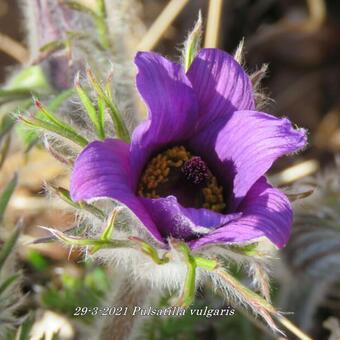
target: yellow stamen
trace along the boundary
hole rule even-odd
[[[157,190],[161,184],[168,182],[171,174],[171,169],[181,168],[184,164],[184,163],[194,157],[184,146],[175,146],[160,153],[149,161],[141,177],[138,189],[138,195],[143,197],[152,198],[159,198],[161,195]],[[198,187],[198,195],[202,195],[203,198],[202,207],[208,209],[218,212],[223,212],[226,206],[224,202],[223,193],[223,187],[219,185],[216,177],[210,173],[206,184],[202,187]]]

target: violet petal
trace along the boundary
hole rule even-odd
[[[198,154],[203,155],[223,181],[224,187],[232,187],[231,208],[235,210],[254,183],[262,176],[266,173],[276,159],[283,155],[297,151],[306,145],[306,132],[302,129],[294,129],[290,121],[286,118],[280,119],[265,113],[254,111],[236,111],[230,118],[218,119],[201,132],[190,141],[191,146]]]
[[[71,177],[71,182],[70,189],[71,197],[74,201],[85,200],[91,200],[103,198],[110,198],[118,201],[130,208],[132,211],[148,229],[153,236],[158,240],[163,241],[163,239],[159,233],[157,228],[139,199],[134,193],[131,182],[131,171],[129,163],[129,145],[123,141],[115,139],[107,139],[104,141],[95,141],[86,146],[76,159]]]
[[[175,196],[169,196],[164,198],[152,199],[143,198],[143,202],[164,237],[172,236],[173,237],[186,240],[194,238],[208,233],[212,230],[218,228],[236,218],[241,216],[241,213],[236,213],[228,215],[224,215],[207,209],[186,208],[180,205]]]
[[[250,190],[240,206],[239,210],[243,213],[242,217],[231,222],[220,228],[215,230],[199,239],[190,242],[190,247],[194,249],[210,244],[235,244],[254,240],[264,236],[273,242],[279,248],[283,247],[287,242],[289,238],[292,222],[292,209],[289,200],[284,194],[267,183],[265,177],[261,177]]]
[[[135,62],[138,68],[137,81],[137,87],[148,108],[149,119],[137,127],[133,132],[131,146],[131,160],[135,176],[134,181],[135,185],[143,167],[146,161],[155,150],[159,149],[168,143],[176,143],[188,138],[193,131],[193,125],[197,119],[197,100],[191,84],[187,78],[181,65],[171,62],[165,58],[155,53],[147,52],[139,52],[135,58]]]
[[[230,115],[235,111],[242,110],[251,110],[255,109],[255,104],[251,82],[244,70],[230,54],[218,49],[201,49],[188,71],[187,75],[193,86],[198,98],[200,119],[199,124],[200,127],[205,127],[206,123],[210,122],[217,118]]]

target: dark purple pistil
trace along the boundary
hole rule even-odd
[[[190,159],[186,161],[185,162],[181,168],[181,171],[186,179],[188,181],[194,184],[201,184],[207,181],[209,177],[209,170],[205,162],[199,156],[195,156]]]

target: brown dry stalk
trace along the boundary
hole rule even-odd
[[[325,21],[327,15],[327,11],[326,7],[325,0],[307,0],[307,6],[310,14],[309,21],[310,28],[315,30],[319,28]]]
[[[0,33],[0,50],[4,52],[8,55],[22,64],[24,64],[28,59],[29,54],[26,48],[21,44],[15,40],[8,36],[2,33]]]
[[[188,2],[190,0],[171,0],[161,13],[156,19],[145,35],[140,43],[137,47],[137,50],[146,51],[151,50],[155,47],[166,30],[177,17]]]
[[[221,18],[222,10],[223,0],[210,0],[209,5],[207,25],[204,45],[205,47],[214,48],[218,47]]]

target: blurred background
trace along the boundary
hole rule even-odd
[[[335,163],[340,151],[340,1],[333,0],[215,0],[221,4],[214,19],[208,20],[213,10],[208,0],[174,1],[179,4],[178,8],[168,8],[170,1],[156,0],[129,0],[120,2],[120,11],[128,18],[117,23],[125,35],[119,36],[128,56],[132,56],[136,49],[152,49],[174,59],[178,59],[178,51],[188,32],[193,26],[201,9],[206,32],[219,32],[210,43],[233,54],[241,40],[245,38],[245,65],[248,72],[256,72],[264,63],[270,65],[262,84],[262,92],[268,97],[264,111],[289,118],[297,125],[309,130],[309,146],[302,153],[281,159],[271,169],[271,181],[284,187],[291,185],[298,190],[306,185],[312,186],[315,193],[296,206],[297,217],[291,244],[281,254],[274,272],[272,295],[275,306],[283,306],[281,310],[293,312],[292,319],[315,339],[340,339],[340,270],[340,198],[339,169]],[[0,192],[4,192],[16,171],[19,175],[18,184],[6,207],[6,218],[1,226],[0,239],[7,239],[20,219],[24,221],[16,256],[14,273],[21,272],[18,296],[25,296],[25,300],[14,312],[14,334],[19,327],[23,335],[26,329],[34,328],[37,340],[43,331],[38,328],[50,327],[48,338],[85,339],[81,329],[94,325],[93,317],[75,318],[73,314],[75,306],[97,306],[109,288],[111,280],[104,267],[84,262],[80,252],[72,251],[58,243],[30,244],[34,240],[48,235],[39,226],[51,226],[65,230],[74,222],[74,213],[62,202],[45,199],[44,182],[57,186],[68,187],[68,172],[41,146],[12,126],[8,114],[30,107],[24,94],[20,92],[0,92],[1,148],[2,155],[0,159]],[[29,23],[26,19],[28,9],[17,0],[0,0],[0,80],[10,91],[9,82],[14,72],[32,65],[41,65],[46,77],[37,88],[42,97],[46,93],[40,89],[54,88],[46,96],[54,96],[60,85],[49,81],[53,74],[46,72],[45,58],[32,60],[32,39],[28,37],[28,31],[34,25],[47,32],[44,22]],[[140,339],[256,339],[275,338],[259,324],[238,313],[235,317],[152,319],[145,326]],[[218,305],[217,299],[202,291],[196,305]],[[117,1],[109,0],[107,13],[115,13]],[[25,80],[33,78],[39,83],[39,74],[32,70]],[[93,6],[93,0],[81,0],[83,6]],[[63,68],[55,68],[58,72],[56,78],[65,72]],[[52,12],[50,25],[56,17]],[[28,310],[31,316],[24,318]],[[45,6],[53,1],[46,0]],[[44,0],[37,2],[44,6]],[[156,21],[163,14],[161,22]]]

